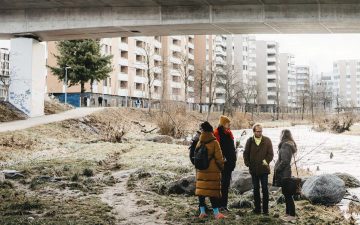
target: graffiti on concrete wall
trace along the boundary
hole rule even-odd
[[[10,102],[20,109],[22,111],[27,114],[30,114],[30,103],[31,93],[30,89],[29,89],[22,93],[18,93],[10,92]]]

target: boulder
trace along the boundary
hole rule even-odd
[[[314,176],[307,179],[302,188],[302,191],[304,195],[311,203],[316,204],[329,205],[333,205],[338,203],[342,200],[346,193],[345,182],[338,177],[334,175],[330,174],[323,174],[325,175]]]
[[[194,195],[195,193],[196,185],[195,187],[196,180],[195,176],[187,176],[189,177],[184,177],[179,180],[173,182],[167,185],[167,193],[170,194],[183,194]]]
[[[253,187],[252,182],[252,178],[250,174],[247,170],[243,170],[239,171],[240,170],[234,170],[232,174],[231,188],[233,188],[237,190],[240,194],[242,194],[250,190],[252,190]]]
[[[165,143],[170,144],[174,143],[174,139],[172,137],[165,135],[159,135],[145,139],[148,141],[152,141],[158,143]]]
[[[356,188],[360,187],[360,181],[358,179],[351,175],[346,173],[335,173],[333,174],[337,176],[345,182],[346,189],[347,188]]]
[[[251,201],[247,200],[239,200],[241,201],[236,201],[231,204],[230,205],[231,208],[236,208],[238,209],[243,208],[253,208],[253,203]]]
[[[15,170],[3,170],[2,172],[5,176],[6,179],[11,179],[24,178],[25,176],[19,172]]]

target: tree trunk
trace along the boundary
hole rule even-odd
[[[84,98],[85,88],[85,84],[82,80],[80,83],[81,88],[80,101],[80,107],[81,107],[85,106],[86,102],[85,104]]]

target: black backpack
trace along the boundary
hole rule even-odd
[[[201,144],[198,148],[195,149],[194,156],[194,162],[195,168],[199,170],[203,170],[208,169],[210,162],[213,158],[212,156],[209,160],[208,153],[208,151],[205,145],[211,142],[216,139],[213,139],[209,141]]]

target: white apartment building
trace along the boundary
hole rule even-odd
[[[296,75],[295,62],[295,58],[293,54],[285,53],[280,53],[280,104],[281,108],[285,109],[294,108],[296,107]]]
[[[8,94],[6,88],[3,87],[4,83],[1,81],[2,79],[5,83],[6,84],[8,84],[8,79],[10,75],[9,65],[9,61],[10,55],[9,50],[4,48],[0,48],[0,78],[1,76],[0,84],[0,100],[5,99]]]
[[[256,66],[257,84],[257,88],[258,96],[257,101],[260,107],[260,110],[264,112],[271,112],[275,110],[275,107],[280,100],[280,66],[279,43],[272,41],[256,41]]]
[[[360,107],[360,60],[339,60],[333,63],[333,72],[334,84],[333,88],[335,97],[339,95],[340,105],[342,107]]]
[[[297,65],[296,68],[296,97],[297,107],[301,107],[302,101],[309,95],[310,87],[310,67],[306,65]]]

